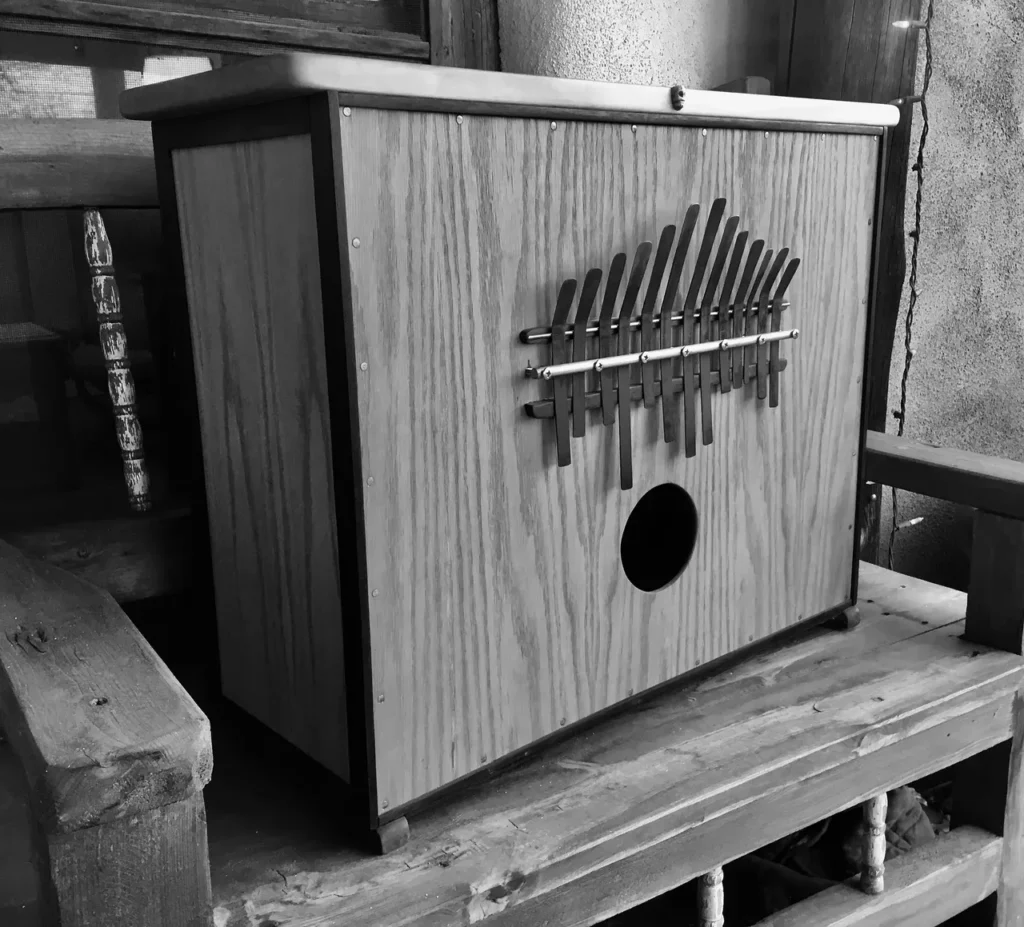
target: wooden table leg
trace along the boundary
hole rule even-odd
[[[865,832],[864,845],[864,857],[861,875],[861,888],[867,894],[881,894],[884,889],[884,864],[886,852],[886,835],[887,793],[883,792],[867,801],[864,805]]]
[[[723,880],[724,876],[722,867],[717,867],[698,879],[698,902],[700,927],[724,927],[724,895]]]

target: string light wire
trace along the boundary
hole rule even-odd
[[[911,233],[912,243],[911,264],[909,278],[909,293],[905,325],[904,345],[905,353],[901,382],[899,410],[894,414],[898,422],[898,436],[903,437],[905,429],[908,385],[911,363],[913,358],[912,337],[915,310],[918,298],[918,266],[925,167],[924,154],[929,131],[927,95],[932,75],[932,47],[930,25],[932,21],[934,0],[929,0],[926,20],[922,22],[895,24],[904,28],[912,25],[921,29],[925,42],[925,64],[923,81],[919,97],[921,108],[922,127],[916,162],[913,167],[917,177],[914,229]],[[892,517],[888,548],[888,568],[894,569],[894,550],[896,535],[902,526],[899,517],[898,494],[896,488],[891,487]]]

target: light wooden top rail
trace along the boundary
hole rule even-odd
[[[158,202],[151,134],[148,126],[123,120],[101,119],[0,119],[0,209],[103,207],[156,207]]]
[[[129,118],[153,119],[327,90],[338,91],[344,101],[380,108],[399,108],[450,112],[615,119],[615,114],[661,117],[684,124],[693,119],[718,119],[750,124],[785,123],[831,125],[841,132],[843,127],[885,127],[897,124],[901,114],[895,106],[686,89],[681,110],[674,109],[669,87],[640,86],[434,66],[413,63],[294,52],[252,60],[224,68],[126,91],[121,97],[121,112]]]
[[[866,478],[873,482],[1015,518],[1024,519],[1024,463],[956,449],[935,447],[909,439],[868,430],[867,437]]]
[[[212,776],[211,728],[206,717],[108,594],[54,566],[29,559],[0,541],[0,724],[20,760],[33,796],[36,816],[48,833],[70,832],[176,802],[202,789]]]
[[[348,845],[339,825],[326,816],[323,794],[305,765],[266,764],[236,721],[214,715],[224,808],[215,788],[206,791],[214,901],[223,927],[269,922],[288,927],[341,923],[349,927],[446,927],[481,922],[499,927],[595,924],[798,829],[1008,739],[1013,728],[1016,690],[1024,679],[1024,658],[963,641],[966,595],[865,564],[860,575],[862,624],[849,632],[816,631],[684,687],[672,688],[595,725],[588,733],[538,750],[521,763],[411,819],[411,842],[382,859]],[[960,909],[977,898],[970,894],[993,884],[999,870],[999,837],[971,830],[929,852],[929,866],[894,870],[891,880],[905,911],[930,886],[929,903]],[[946,883],[929,874],[939,864],[957,878]],[[899,921],[866,918],[874,927]],[[845,892],[829,903],[849,906]]]

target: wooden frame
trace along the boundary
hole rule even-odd
[[[338,0],[329,4],[307,5],[281,0],[259,0],[255,3],[206,0],[201,4],[175,0],[135,0],[126,3],[115,0],[11,0],[0,14],[0,29],[38,33],[75,34],[79,36],[188,49],[259,54],[297,48],[427,60],[430,54],[424,12],[420,0]]]

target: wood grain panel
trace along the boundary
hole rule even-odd
[[[192,330],[210,525],[224,693],[333,771],[348,777],[345,693],[337,534],[335,521],[320,278],[314,208],[310,137],[290,136],[270,140],[174,151],[173,162]]]
[[[392,808],[617,701],[844,601],[850,594],[859,412],[878,142],[875,137],[686,128],[573,123],[357,110],[341,121],[348,231],[362,246],[350,249],[356,357],[369,365],[358,394],[364,474],[375,479],[365,490],[369,584],[380,589],[370,612],[373,686],[386,700],[374,702],[379,800]],[[634,489],[620,492],[616,440],[594,412],[585,438],[574,440],[572,466],[556,468],[553,425],[525,419],[522,406],[549,389],[523,377],[523,368],[544,355],[517,342],[521,328],[549,323],[558,284],[655,237],[696,201],[707,211],[714,197],[725,196],[747,230],[803,260],[790,292],[800,341],[783,349],[790,359],[777,411],[757,402],[749,387],[713,397],[715,441],[690,460],[660,437],[661,410],[633,410]],[[701,520],[696,550],[682,578],[659,593],[640,593],[621,572],[619,544],[626,517],[645,491],[671,479],[693,496]]]

